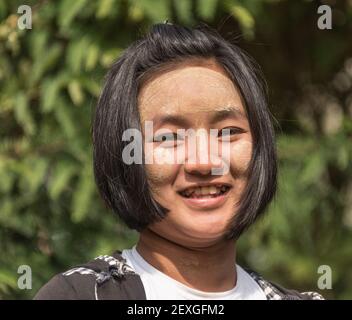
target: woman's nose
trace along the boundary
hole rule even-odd
[[[184,167],[186,172],[193,175],[212,175],[213,169],[214,171],[215,166],[209,162],[210,163],[203,164],[198,162],[196,163],[188,163],[186,162]]]
[[[188,145],[189,149],[185,160],[184,167],[185,171],[190,174],[207,175],[212,175],[218,169],[222,168],[223,165],[221,157],[218,153],[218,148],[212,148],[213,144],[211,144],[209,138],[212,138],[206,136],[202,136],[197,138],[195,143],[192,145]]]

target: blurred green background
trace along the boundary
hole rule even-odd
[[[95,187],[92,172],[92,150],[90,134],[91,117],[101,88],[104,74],[112,63],[126,47],[153,24],[166,20],[192,26],[202,21],[216,28],[228,39],[236,42],[253,56],[262,67],[269,83],[271,109],[277,121],[276,126],[280,169],[279,191],[267,214],[240,239],[238,252],[239,262],[252,268],[271,280],[293,289],[318,291],[330,299],[352,299],[352,6],[352,1],[305,1],[255,0],[237,1],[215,0],[118,0],[0,1],[0,299],[31,299],[38,289],[56,273],[103,254],[135,244],[138,234],[130,231],[104,207]],[[32,268],[33,290],[20,290],[17,286],[17,268],[24,263]],[[23,4],[32,6],[32,30],[19,30],[17,26],[17,7]],[[333,10],[332,30],[319,30],[317,9],[320,4],[329,4]],[[317,286],[319,265],[329,265],[332,270],[332,290],[319,290]]]

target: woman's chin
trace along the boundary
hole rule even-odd
[[[217,225],[219,226],[209,225],[182,225],[181,236],[180,238],[187,239],[187,243],[194,247],[199,247],[210,246],[215,244],[224,240],[228,230],[227,226]]]

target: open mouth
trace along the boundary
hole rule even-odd
[[[224,195],[229,191],[231,187],[228,185],[223,184],[219,184],[217,185],[201,186],[195,187],[191,187],[181,191],[178,193],[183,197],[193,199],[198,199],[215,198]]]

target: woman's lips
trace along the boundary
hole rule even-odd
[[[191,198],[187,198],[180,195],[180,196],[184,202],[187,206],[193,209],[204,210],[208,210],[217,208],[221,206],[227,199],[229,192],[230,189],[226,191],[226,193],[219,195],[215,197],[209,197]]]

